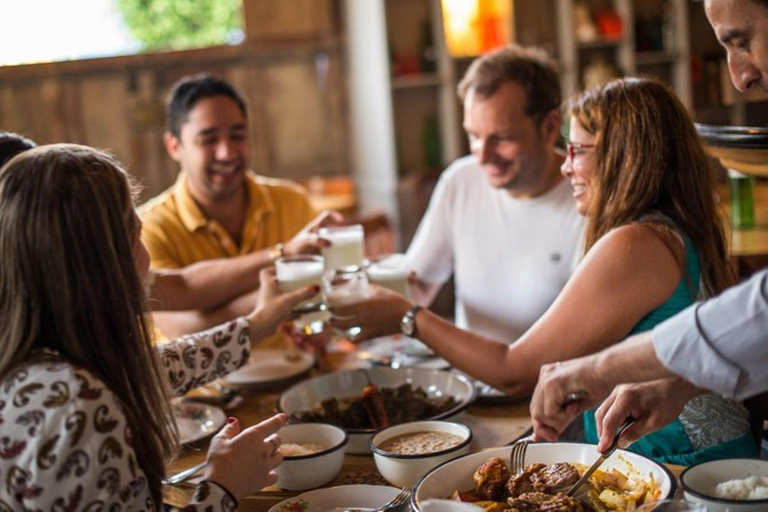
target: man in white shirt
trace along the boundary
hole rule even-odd
[[[430,305],[441,286],[454,274],[456,290],[456,322],[458,326],[501,341],[513,342],[545,312],[566,284],[580,257],[583,222],[575,207],[572,188],[559,171],[564,157],[554,152],[561,126],[559,81],[551,60],[543,51],[511,46],[490,53],[474,61],[459,85],[458,92],[464,103],[464,126],[469,138],[471,155],[458,159],[441,176],[424,217],[408,250],[408,260],[417,277],[412,287],[416,299],[422,306]]]
[[[599,449],[606,448],[617,427],[629,416],[636,418],[635,425],[623,435],[626,444],[664,426],[676,416],[689,399],[706,389],[740,400],[768,391],[768,270],[763,270],[747,282],[727,290],[719,296],[704,303],[696,304],[658,326],[652,331],[635,336],[623,343],[592,356],[543,367],[531,407],[536,439],[554,441],[565,426],[583,409],[594,406],[609,394],[596,416],[602,427]],[[707,17],[721,44],[727,51],[729,69],[733,83],[742,92],[754,87],[768,92],[768,0],[705,0],[704,5]],[[613,389],[618,383],[638,383],[619,386]]]

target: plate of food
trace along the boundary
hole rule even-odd
[[[374,364],[380,364],[397,367],[408,367],[413,366],[434,369],[446,369],[450,367],[450,363],[436,355],[427,345],[416,339],[397,334],[373,339],[358,344],[358,354],[361,359],[369,361]]]
[[[324,512],[336,508],[366,508],[373,509],[383,506],[399,494],[400,489],[394,487],[379,485],[344,485],[313,490],[285,500],[270,508],[268,512]]]
[[[254,350],[251,355],[249,362],[241,368],[227,375],[223,379],[228,385],[239,388],[258,389],[264,389],[283,385],[311,370],[315,363],[315,356],[306,352],[295,350]]]
[[[354,370],[338,372],[313,378],[295,385],[283,393],[279,400],[279,409],[288,414],[293,422],[317,422],[334,424],[346,430],[350,437],[346,453],[370,454],[369,441],[374,432],[388,426],[418,420],[444,419],[456,416],[466,408],[475,398],[475,388],[466,377],[452,372],[414,368],[401,368],[375,367],[368,370]]]
[[[190,402],[181,402],[173,405],[172,409],[174,418],[179,432],[179,440],[181,444],[192,443],[206,438],[216,433],[225,424],[226,416],[222,410],[214,406],[188,401]]]
[[[556,510],[564,512],[586,510],[628,512],[645,503],[672,497],[676,490],[676,479],[665,467],[643,456],[619,449],[592,475],[584,493],[580,492],[577,501],[564,494],[599,456],[595,445],[576,443],[541,443],[528,445],[525,471],[516,475],[510,475],[509,464],[511,446],[491,449],[466,455],[445,463],[426,473],[414,487],[411,504],[414,511],[421,512],[421,503],[431,499],[452,499],[477,505],[487,511],[505,510],[511,507],[521,510]]]

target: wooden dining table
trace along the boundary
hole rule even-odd
[[[468,425],[473,431],[472,451],[507,445],[528,433],[531,427],[529,404],[526,399],[507,399],[503,403],[475,404],[450,420]],[[236,417],[243,427],[250,426],[267,418],[275,413],[280,394],[287,386],[281,388],[258,391],[243,390],[235,408],[225,411],[229,415]],[[339,475],[324,487],[354,484],[389,485],[378,472],[371,455],[356,455],[346,454],[343,467]],[[240,501],[238,510],[245,512],[266,511],[283,500],[302,494],[269,487]],[[208,439],[184,448],[179,457],[167,467],[167,474],[171,475],[204,461],[208,447]],[[354,355],[346,352],[328,353],[320,359],[319,366],[312,371],[315,375],[359,366],[359,362]],[[164,499],[167,504],[182,508],[191,497],[194,486],[192,482],[174,486],[165,486]]]

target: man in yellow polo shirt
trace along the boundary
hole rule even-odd
[[[181,268],[201,261],[219,258],[237,258],[238,265],[255,273],[281,255],[315,253],[324,242],[313,233],[317,227],[339,221],[337,214],[323,214],[313,220],[315,214],[300,186],[287,181],[262,177],[251,173],[246,107],[242,98],[228,82],[208,75],[198,75],[181,79],[172,89],[167,106],[168,130],[163,138],[170,157],[179,164],[181,172],[174,186],[139,208],[143,224],[143,239],[150,253],[152,268]],[[250,311],[255,305],[252,293],[224,305],[215,311],[156,312],[154,320],[167,337],[196,331],[224,320]]]

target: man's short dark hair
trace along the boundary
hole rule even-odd
[[[199,74],[182,78],[174,84],[168,96],[166,107],[167,130],[176,137],[180,137],[181,126],[186,120],[190,111],[194,108],[197,102],[205,98],[217,96],[224,96],[230,98],[236,103],[244,117],[247,117],[245,101],[232,85],[220,78],[207,74]]]
[[[526,98],[525,114],[540,122],[551,110],[559,108],[562,100],[559,79],[555,64],[545,51],[537,48],[528,48],[517,45],[510,45],[491,52],[476,59],[471,65],[458,85],[458,94],[463,101],[470,92],[484,98],[492,96],[504,83],[514,82],[520,85],[525,92]]]
[[[0,168],[9,160],[18,154],[33,148],[37,146],[35,142],[30,139],[18,134],[11,132],[0,132]]]

